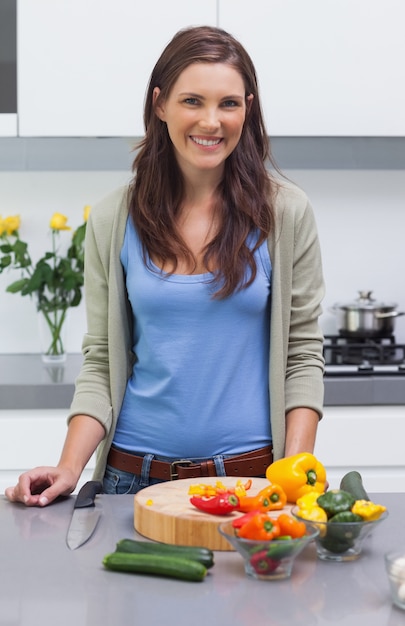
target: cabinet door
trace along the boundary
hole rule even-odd
[[[42,410],[0,410],[0,494],[3,494],[6,487],[15,485],[20,474],[29,469],[39,465],[47,465],[52,466],[57,464],[66,434],[67,427],[66,418],[66,409],[52,409]],[[90,479],[95,465],[95,455],[93,455],[85,469],[74,492],[75,494],[83,483]]]
[[[325,465],[330,488],[339,488],[341,478],[349,471],[356,470],[362,475],[366,489],[370,493],[404,491],[405,479],[405,472],[403,443],[405,436],[404,406],[398,405],[372,406],[329,406],[324,408],[324,416],[319,424],[314,454]]]
[[[23,136],[143,136],[142,110],[145,92],[150,73],[161,51],[178,29],[191,25],[216,23],[216,0],[195,3],[188,0],[156,0],[149,2],[138,0],[26,0],[18,0],[18,100],[19,134]]]
[[[0,137],[17,137],[17,114],[8,114],[0,113]]]
[[[404,35],[405,7],[403,0],[254,0],[219,0],[219,25],[232,33],[244,43],[254,62],[258,73],[269,135],[277,136],[405,136],[405,92],[404,79],[405,39]]]

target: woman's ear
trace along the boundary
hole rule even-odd
[[[252,103],[254,98],[254,95],[253,94],[249,94],[246,99],[246,108],[247,112],[249,112],[251,108]]]
[[[153,91],[153,101],[154,111],[161,121],[165,121],[164,116],[164,108],[161,103],[159,105],[158,102],[159,96],[161,92],[160,88],[156,87],[155,87]]]

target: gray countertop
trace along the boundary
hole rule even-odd
[[[83,358],[81,354],[68,354],[66,362],[61,365],[47,365],[43,363],[39,354],[2,354],[0,358],[0,410],[21,409],[68,409],[73,398],[75,380],[79,372]],[[325,406],[386,405],[405,404],[405,376],[379,376],[366,375],[353,377],[347,376],[325,376]]]
[[[50,365],[43,363],[40,354],[2,354],[0,358],[0,410],[11,409],[67,409],[70,405],[73,397],[75,380],[79,372],[83,358],[81,354],[68,354],[65,363],[58,365]]]
[[[1,623],[17,626],[31,626],[36,623],[46,626],[124,626],[135,624],[182,626],[218,626],[329,626],[338,622],[340,626],[404,626],[405,613],[392,605],[384,565],[384,552],[405,544],[405,532],[403,522],[404,494],[372,494],[372,499],[388,506],[389,516],[366,540],[361,557],[357,561],[343,563],[323,562],[316,557],[314,544],[309,545],[296,560],[291,579],[276,581],[259,581],[246,577],[241,556],[232,552],[215,552],[215,564],[203,582],[193,583],[156,577],[110,572],[102,567],[102,557],[115,549],[116,541],[124,537],[140,538],[133,529],[133,496],[98,496],[102,509],[102,517],[93,537],[81,548],[71,552],[66,546],[65,537],[74,501],[72,496],[43,509],[30,508],[10,503],[0,495],[0,581]]]

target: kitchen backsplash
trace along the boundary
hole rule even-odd
[[[314,207],[321,241],[326,288],[322,326],[326,333],[336,333],[336,319],[330,308],[335,302],[346,303],[356,299],[358,290],[371,290],[378,301],[397,304],[400,311],[405,311],[405,246],[404,242],[405,224],[405,175],[403,170],[312,170],[286,170],[287,176],[306,191]],[[20,214],[22,222],[20,232],[22,238],[28,242],[34,260],[50,247],[48,221],[55,211],[68,215],[70,226],[75,227],[81,223],[83,207],[87,204],[93,205],[116,187],[126,183],[130,178],[129,171],[23,172],[0,172],[0,216]],[[6,286],[19,276],[4,271],[0,278],[0,324],[1,332],[0,353],[36,353],[40,350],[35,304],[27,297],[5,293]],[[85,327],[84,304],[71,310],[67,352],[79,352]],[[398,341],[405,342],[405,315],[395,320],[395,333]]]

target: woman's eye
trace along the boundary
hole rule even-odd
[[[190,98],[187,98],[183,101],[187,104],[194,105],[198,103],[197,99],[192,97],[188,97]]]
[[[222,106],[226,108],[231,108],[239,106],[238,102],[237,102],[234,100],[225,100],[227,101],[223,101]]]

